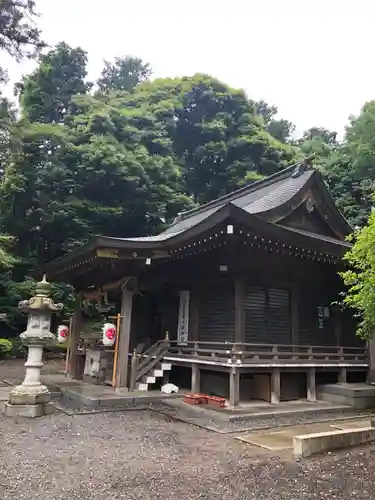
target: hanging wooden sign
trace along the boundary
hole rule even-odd
[[[177,341],[179,345],[186,345],[188,341],[189,321],[189,311],[190,295],[190,291],[186,290],[180,292],[179,314],[178,318]]]
[[[97,257],[114,259],[118,259],[119,257],[119,253],[117,249],[103,248],[99,248],[96,252]]]

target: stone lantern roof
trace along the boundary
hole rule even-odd
[[[46,275],[44,275],[41,281],[36,284],[35,292],[35,296],[31,297],[30,299],[19,302],[18,307],[21,311],[27,313],[31,311],[36,311],[38,310],[43,311],[58,312],[63,309],[63,304],[59,303],[55,304],[54,302],[50,297],[52,289],[52,285],[46,280]]]

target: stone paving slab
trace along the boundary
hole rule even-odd
[[[359,420],[353,420],[338,422],[331,425],[331,427],[338,430],[342,430],[357,429],[362,428],[371,427],[371,420],[369,419],[363,419]]]
[[[246,443],[264,448],[271,451],[287,450],[293,448],[293,438],[296,436],[340,430],[360,429],[370,427],[370,419],[349,419],[341,421],[331,421],[292,426],[268,431],[246,433],[236,436],[236,439]]]
[[[257,446],[272,451],[279,451],[291,449],[293,446],[293,438],[284,434],[281,431],[280,433],[258,434],[255,433],[251,435],[241,437],[237,437],[237,439],[248,444]]]

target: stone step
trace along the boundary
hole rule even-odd
[[[284,405],[283,407],[276,405],[273,409],[265,408],[263,412],[258,410],[255,412],[251,411],[228,415],[229,421],[233,422],[262,420],[265,418],[283,418],[294,417],[299,419],[301,417],[320,419],[319,418],[327,419],[325,418],[332,418],[331,415],[339,415],[356,414],[357,410],[352,407],[345,405],[334,405],[322,407],[317,402],[316,406],[312,405],[309,407],[301,407],[290,405],[290,408],[286,409]]]
[[[330,407],[329,406],[323,407],[319,403],[308,408],[299,409],[292,406],[289,411],[285,411],[285,406],[281,404],[278,412],[277,405],[273,408],[268,407],[261,410],[244,412],[241,414],[233,415],[232,411],[218,411],[205,405],[191,406],[185,404],[177,398],[172,400],[166,400],[159,406],[159,410],[170,418],[175,418],[211,430],[215,430],[221,433],[250,432],[249,431],[304,424],[326,422],[336,420],[344,420],[352,418],[368,418],[369,411],[361,412],[351,407],[338,405]]]
[[[113,411],[140,408],[149,408],[153,404],[159,404],[164,398],[172,399],[179,396],[174,394],[166,396],[158,391],[145,392],[147,391],[137,392],[129,391],[122,394],[113,393],[112,397],[104,396],[94,396],[88,391],[64,389],[62,393],[60,400],[53,402],[53,405],[62,411],[69,413],[79,413],[103,411]]]
[[[165,371],[170,371],[171,369],[171,364],[169,363],[162,363],[164,362],[157,364],[156,366],[149,375],[145,375],[141,378],[141,382],[137,384],[137,389],[143,391],[147,391],[148,389],[148,385],[152,385],[156,382],[156,378],[162,378]]]

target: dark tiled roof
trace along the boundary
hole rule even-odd
[[[325,241],[325,242],[334,244],[348,248],[351,248],[352,244],[347,241],[337,240],[339,239],[324,235],[313,232],[295,228],[294,227],[286,226],[280,224],[280,226],[289,231],[295,232],[315,239],[319,239],[321,241]]]
[[[241,196],[233,201],[234,204],[249,213],[261,215],[259,214],[266,212],[285,204],[299,192],[314,173],[313,171],[307,171],[298,177],[294,178],[290,176],[286,179],[282,179],[262,188],[262,187],[257,190]]]
[[[136,238],[125,238],[126,241],[164,241],[175,235],[193,227],[215,213],[228,203],[232,203],[247,212],[253,214],[260,216],[264,213],[274,209],[286,203],[296,195],[306,184],[313,175],[315,171],[311,170],[302,171],[299,176],[293,176],[296,166],[292,166],[285,169],[276,174],[265,179],[251,184],[193,210],[180,214],[180,218],[165,231],[157,236],[152,236]]]
[[[143,237],[121,238],[117,238],[115,239],[137,242],[137,241],[141,242],[145,241],[144,242],[148,241],[153,242],[163,241],[182,232],[184,230],[178,230],[180,231],[175,231],[168,233],[164,232],[158,235],[149,236]]]

